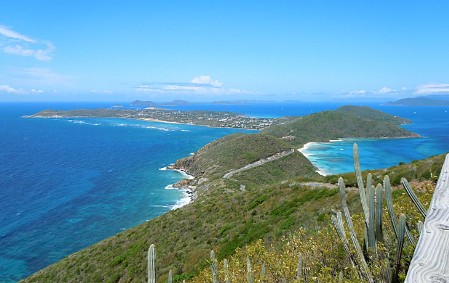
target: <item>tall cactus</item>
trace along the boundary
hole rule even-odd
[[[406,229],[406,222],[405,215],[401,214],[399,218],[398,233],[398,239],[396,256],[394,268],[393,282],[399,282],[398,278],[400,266],[400,262],[402,255],[404,240],[405,233]]]
[[[339,283],[343,283],[344,278],[343,273],[343,271],[340,271],[339,273],[339,277],[338,281]]]
[[[247,256],[247,282],[250,283],[254,283],[254,278],[253,273],[251,267],[251,263],[250,258],[251,257]]]
[[[396,219],[397,219],[396,214],[394,210],[392,198],[392,194],[390,180],[388,175],[384,177],[385,199],[386,197],[386,199],[389,216],[396,238],[398,238],[398,229]]]
[[[385,176],[384,181],[385,195],[387,203],[387,206],[390,218],[390,221],[392,225],[397,239],[399,240],[398,235],[399,231],[398,230],[397,217],[393,207],[392,197],[391,186],[389,176]],[[409,241],[412,245],[415,245],[415,241],[413,237],[407,227],[405,227],[405,232],[407,237]]]
[[[229,273],[228,260],[226,259],[224,259],[223,265],[224,269],[225,283],[230,283],[230,277]]]
[[[148,279],[148,283],[156,283],[156,254],[155,245],[153,244],[151,244],[148,250],[147,261],[147,267]]]
[[[362,251],[361,247],[357,239],[357,236],[355,231],[350,213],[347,205],[345,189],[345,185],[343,180],[340,176],[339,181],[339,188],[342,204],[342,208],[348,227],[350,232],[350,236],[357,254],[358,262],[361,268],[361,271],[364,277],[370,282],[374,282],[372,278],[371,272],[370,272]]]
[[[168,279],[168,283],[173,283],[173,273],[171,269],[169,270]]]
[[[383,215],[383,209],[382,205],[383,201],[383,190],[382,185],[378,184],[376,188],[376,213],[375,217],[376,225],[376,233],[375,237],[379,242],[383,242],[383,229],[382,225]]]
[[[418,221],[417,226],[418,233],[421,234],[423,230],[424,226],[424,225],[422,221]]]
[[[214,283],[218,283],[218,265],[217,260],[215,256],[215,254],[213,250],[211,250],[210,255],[211,262],[212,278],[212,282]]]
[[[355,143],[353,147],[354,166],[358,187],[359,193],[361,201],[362,207],[365,217],[366,222],[368,221],[369,215],[367,200],[367,198],[364,186],[362,174],[361,173],[359,156],[358,145]]]
[[[423,217],[426,218],[427,213],[424,207],[412,189],[408,182],[405,178],[401,178],[401,182],[406,191],[408,195],[411,199]]]
[[[267,274],[266,270],[266,266],[265,262],[263,262],[261,270],[261,282],[267,282],[266,279]]]
[[[302,280],[304,278],[303,273],[303,259],[302,254],[299,254],[297,267],[296,278],[298,280]]]
[[[372,186],[367,186],[369,199],[368,201],[369,209],[369,216],[367,226],[368,243],[368,247],[371,251],[371,252],[375,253],[377,252],[376,248],[377,242],[376,244],[375,229],[375,188]]]

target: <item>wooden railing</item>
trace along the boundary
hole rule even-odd
[[[425,219],[424,225],[421,232],[405,281],[406,283],[443,282],[449,282],[449,154],[448,154],[443,165],[433,197]]]

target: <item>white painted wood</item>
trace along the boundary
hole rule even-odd
[[[443,165],[435,191],[425,220],[423,229],[413,256],[406,278],[405,283],[449,282],[449,154],[448,154]]]

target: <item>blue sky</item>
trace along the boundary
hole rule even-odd
[[[164,101],[175,99],[200,101],[251,99],[260,100],[348,101],[372,99],[386,101],[398,98],[432,94],[449,94],[449,21],[447,17],[449,1],[323,1],[317,0],[297,1],[186,1],[155,0],[103,1],[14,0],[2,2],[0,12],[0,101],[126,101],[137,99]]]

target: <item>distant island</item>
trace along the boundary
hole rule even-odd
[[[26,118],[72,118],[76,117],[95,118],[123,118],[174,123],[188,124],[213,127],[235,128],[261,130],[274,124],[275,119],[269,118],[263,118],[249,117],[229,112],[203,111],[188,111],[170,110],[153,107],[142,109],[131,109],[115,108],[93,109],[65,110],[45,110],[32,115],[26,116]],[[138,102],[142,105],[147,102]]]
[[[190,105],[191,103],[187,101],[181,100],[174,100],[170,102],[158,102],[150,101],[134,100],[134,101],[130,103],[130,106],[135,107],[151,107],[170,106],[181,106]]]
[[[416,97],[414,98],[406,98],[391,102],[386,103],[385,105],[390,106],[445,106],[449,105],[449,100],[431,98],[429,97]]]

